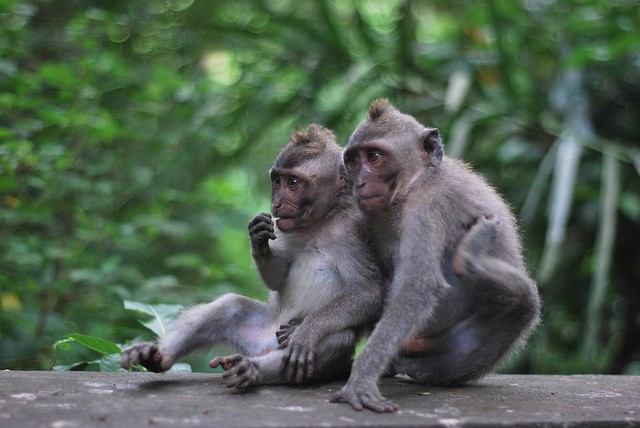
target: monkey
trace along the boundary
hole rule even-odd
[[[413,117],[400,112],[384,98],[370,103],[367,118],[352,132],[344,151],[344,162],[353,187],[353,195],[371,230],[373,248],[390,283],[382,315],[353,366],[347,383],[330,398],[331,402],[346,402],[357,410],[367,409],[379,412],[395,412],[399,407],[380,393],[377,383],[382,375],[406,374],[418,383],[443,386],[466,384],[480,379],[513,351],[522,345],[538,321],[541,304],[536,285],[526,270],[516,221],[507,203],[485,179],[461,161],[446,157],[438,129],[425,127]]]
[[[333,131],[313,123],[307,129],[292,132],[290,142],[281,150],[270,170],[272,190],[272,213],[258,213],[248,225],[252,258],[260,276],[271,294],[265,303],[232,293],[223,295],[210,303],[197,305],[182,312],[169,332],[159,340],[158,344],[147,342],[134,345],[124,350],[121,357],[121,366],[127,369],[139,363],[152,372],[165,372],[180,358],[199,349],[221,343],[229,345],[239,354],[214,357],[209,364],[212,368],[220,366],[224,369],[222,379],[227,387],[243,391],[261,384],[286,384],[320,381],[347,377],[352,363],[355,347],[360,337],[381,312],[383,296],[382,276],[365,242],[363,217],[353,200],[342,161],[342,148],[336,143]]]

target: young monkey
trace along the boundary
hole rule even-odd
[[[342,152],[330,130],[312,123],[305,131],[293,131],[289,144],[280,152],[270,171],[272,187],[272,212],[275,217],[275,225],[270,214],[260,213],[248,224],[252,256],[266,287],[270,288],[270,297],[266,303],[235,294],[226,294],[210,303],[196,306],[184,311],[166,336],[160,338],[159,343],[143,343],[134,345],[123,352],[121,362],[124,369],[139,364],[154,372],[166,371],[180,358],[198,349],[222,343],[232,346],[239,354],[213,358],[210,367],[224,367],[223,380],[227,386],[243,390],[258,384],[297,383],[348,377],[356,343],[363,332],[375,321],[382,307],[382,293],[381,276],[362,237],[362,216],[353,201],[342,163]]]

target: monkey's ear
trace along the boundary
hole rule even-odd
[[[422,133],[421,137],[425,154],[424,160],[432,166],[437,167],[442,162],[443,156],[443,147],[438,129],[434,128],[427,128]]]

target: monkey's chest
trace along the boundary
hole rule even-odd
[[[329,257],[317,252],[300,254],[290,269],[286,286],[279,296],[280,304],[283,311],[291,314],[291,318],[303,317],[327,304],[339,291],[341,282],[336,270]]]

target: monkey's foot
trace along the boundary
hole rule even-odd
[[[352,382],[350,379],[344,387],[339,391],[331,396],[330,401],[334,403],[339,402],[349,403],[355,410],[360,411],[366,408],[379,413],[391,413],[396,412],[399,408],[396,404],[388,400],[381,395],[375,382]]]
[[[469,229],[465,234],[459,244],[455,252],[453,260],[453,267],[454,273],[458,276],[463,276],[473,269],[473,261],[488,250],[493,244],[497,234],[497,228],[501,221],[494,215],[481,216]]]
[[[245,390],[252,386],[259,384],[259,370],[255,365],[248,357],[237,354],[224,357],[214,357],[209,363],[209,367],[214,368],[220,366],[225,370],[222,376],[223,381],[228,388],[235,388],[239,390]]]
[[[170,369],[173,363],[170,359],[165,357],[159,349],[158,345],[150,342],[142,342],[134,345],[124,350],[121,356],[121,366],[126,369],[129,369],[134,366],[140,364],[148,370],[156,373],[166,371]]]

